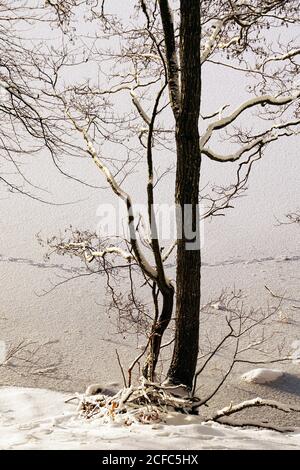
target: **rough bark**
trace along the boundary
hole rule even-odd
[[[180,4],[181,17],[180,36],[181,97],[179,114],[176,120],[177,166],[176,178],[175,199],[181,214],[185,214],[188,208],[192,208],[192,225],[195,236],[199,242],[199,216],[198,209],[199,187],[201,156],[199,142],[199,134],[198,125],[200,110],[201,72],[200,61],[200,0],[182,0]],[[176,325],[175,342],[172,360],[168,374],[169,379],[174,383],[182,383],[191,389],[197,362],[199,333],[200,291],[200,276],[201,260],[200,245],[191,248],[182,227],[185,224],[179,224],[179,229],[177,246],[176,303]]]
[[[151,334],[150,347],[150,351],[143,369],[143,376],[152,381],[154,380],[154,374],[157,363],[159,357],[162,338],[170,322],[172,316],[174,299],[174,290],[172,286],[167,290],[162,293],[163,301],[161,313],[159,317],[153,325]]]

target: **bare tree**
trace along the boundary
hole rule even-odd
[[[67,253],[81,257],[87,265],[100,260],[101,269],[107,275],[116,263],[126,270],[132,287],[132,269],[138,270],[151,290],[153,301],[152,323],[147,346],[147,357],[143,372],[148,380],[152,380],[160,352],[162,338],[172,319],[174,298],[176,291],[175,336],[173,355],[167,375],[171,384],[182,384],[191,390],[194,381],[199,349],[200,280],[201,266],[199,198],[208,203],[204,218],[220,214],[232,206],[232,201],[246,189],[252,167],[263,155],[266,148],[280,139],[297,135],[299,131],[299,105],[300,89],[296,79],[299,67],[298,60],[300,52],[294,28],[299,22],[298,0],[256,0],[249,2],[230,0],[189,1],[137,0],[129,15],[116,13],[107,1],[48,1],[44,7],[49,22],[59,27],[61,42],[30,60],[39,92],[34,101],[44,112],[42,120],[34,113],[30,122],[40,125],[38,137],[42,137],[57,164],[57,154],[82,154],[81,146],[103,176],[114,195],[124,202],[127,212],[128,236],[97,242],[84,231],[67,239],[52,239],[52,247],[59,253]],[[201,85],[205,95],[205,82],[211,73],[217,73],[220,68],[234,69],[242,75],[247,84],[248,99],[232,110],[226,101],[220,109],[205,114],[201,106]],[[177,208],[177,236],[165,250],[158,235],[158,224],[154,208],[161,181],[173,164],[175,168],[175,189],[171,197]],[[237,162],[236,179],[229,187],[214,187],[206,193],[200,192],[201,158],[207,158],[224,165],[229,162]],[[139,163],[146,169],[145,193],[147,198],[147,220],[142,223],[135,211],[131,191],[126,189],[126,178]],[[171,279],[167,263],[173,256],[176,248],[176,284]],[[218,137],[228,142],[228,152],[221,153],[216,142]],[[279,40],[272,32],[284,29],[289,26],[291,33]],[[131,289],[132,301],[136,310],[143,312]],[[118,101],[121,95],[128,105],[125,110]],[[166,161],[158,163],[157,156],[167,154]],[[245,119],[250,120],[253,125],[250,129]],[[89,33],[83,30],[88,23]],[[199,120],[203,129],[200,136]]]
[[[1,122],[0,137],[0,149],[1,167],[0,180],[11,192],[23,194],[39,201],[54,204],[51,200],[47,202],[41,192],[41,188],[36,186],[22,170],[22,165],[26,158],[48,152],[59,171],[67,176],[71,177],[63,168],[59,159],[61,155],[78,155],[80,148],[63,137],[66,131],[63,124],[51,109],[52,101],[48,99],[45,87],[48,78],[47,71],[51,70],[53,80],[55,80],[55,58],[51,57],[52,42],[40,38],[41,31],[50,31],[57,20],[52,18],[43,2],[35,2],[24,0],[18,0],[12,3],[7,1],[1,2],[0,9],[0,48],[1,52],[0,67],[0,118]]]

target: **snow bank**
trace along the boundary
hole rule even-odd
[[[74,404],[64,402],[70,395],[39,389],[4,387],[0,389],[0,449],[100,449],[104,450],[129,449],[235,449],[294,449],[300,447],[300,432],[284,434],[263,430],[238,429],[213,423],[202,423],[199,416],[186,415],[171,413],[168,417],[166,423],[153,424],[149,425],[135,424],[126,427],[114,422],[103,425],[100,419],[84,420],[78,416]]]
[[[253,369],[242,375],[241,378],[244,381],[250,383],[263,384],[270,383],[275,381],[282,376],[283,376],[283,372],[279,370],[275,369],[259,368],[255,369]]]

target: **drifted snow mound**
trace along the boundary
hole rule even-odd
[[[257,369],[253,369],[247,372],[241,376],[242,380],[249,383],[264,384],[273,382],[282,377],[284,373],[281,371],[276,369],[258,368]]]

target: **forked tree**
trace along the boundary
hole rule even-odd
[[[131,280],[132,269],[139,270],[153,293],[154,310],[143,372],[147,379],[153,380],[164,334],[171,322],[176,297],[174,353],[167,374],[169,382],[192,388],[198,356],[201,279],[200,219],[218,215],[231,206],[231,201],[245,190],[253,164],[262,157],[266,148],[282,138],[297,135],[300,123],[299,108],[300,87],[296,80],[299,69],[300,48],[296,38],[299,19],[299,0],[191,0],[187,1],[141,0],[126,3],[126,11],[117,11],[113,1],[47,0],[45,7],[49,21],[55,21],[61,36],[51,48],[44,44],[39,50],[39,56],[31,65],[40,92],[34,101],[41,123],[53,123],[56,127],[44,138],[55,162],[59,154],[82,152],[89,155],[113,192],[126,205],[129,236],[113,245],[110,239],[102,243],[88,232],[74,232],[67,241],[54,238],[50,243],[60,253],[65,252],[82,257],[86,263],[98,262],[107,274],[120,257],[124,259],[123,266]],[[206,81],[221,69],[236,70],[247,84],[248,98],[232,110],[225,99],[220,108],[204,116],[200,98],[206,94]],[[161,161],[167,152],[175,168],[175,188],[171,187],[172,198],[177,210],[177,236],[166,249],[162,249],[154,207],[161,180],[167,172]],[[205,194],[200,192],[201,160],[206,158],[220,163],[220,167],[235,161],[236,178],[229,187],[215,188]],[[142,224],[135,212],[130,188],[125,190],[127,175],[137,163],[147,168],[147,177],[144,186],[147,199],[147,220]],[[170,280],[167,261],[175,254],[176,282]],[[223,153],[216,141],[219,136],[228,142],[228,153]],[[203,215],[199,213],[199,200],[207,206]],[[61,142],[58,148],[52,134]],[[147,226],[147,237],[141,228]],[[134,308],[139,309],[139,305],[133,301]],[[183,222],[188,221],[189,231]]]

